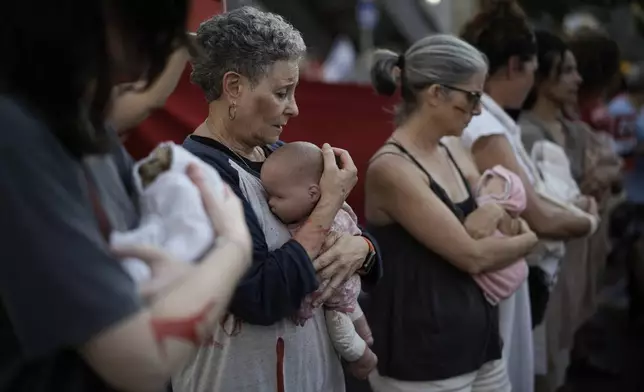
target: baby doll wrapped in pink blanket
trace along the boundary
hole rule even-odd
[[[501,166],[497,165],[491,169],[486,170],[483,174],[476,189],[476,197],[479,205],[490,203],[499,204],[512,218],[518,218],[526,206],[526,195],[521,179],[514,173]],[[509,266],[499,270],[478,274],[473,277],[484,293],[487,299],[491,304],[496,305],[501,301],[509,297],[515,292],[528,276],[528,267],[524,259],[520,259]],[[498,229],[494,235],[499,236],[505,235]],[[507,232],[513,229],[507,229],[506,234],[514,234]]]

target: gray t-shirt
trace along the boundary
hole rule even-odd
[[[0,212],[0,237],[3,253],[0,265],[0,387],[2,391],[38,392],[43,391],[98,392],[111,390],[85,363],[75,350],[94,336],[138,311],[141,307],[135,284],[109,252],[94,211],[82,162],[70,155],[52,132],[29,111],[12,100],[0,95]],[[129,171],[126,155],[116,143],[114,154],[86,159],[86,163],[110,224],[115,228],[127,229],[136,225],[136,211],[120,175]]]

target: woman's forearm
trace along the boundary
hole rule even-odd
[[[315,259],[319,254],[331,227],[332,223],[342,204],[335,201],[322,197],[306,222],[297,232],[294,236],[293,239],[300,243],[307,253],[310,259]]]
[[[556,240],[563,240],[582,237],[588,234],[592,227],[591,222],[586,217],[578,215],[559,207],[552,205],[540,200],[539,202],[543,207],[538,213],[528,208],[523,215],[524,218],[539,237]]]
[[[481,256],[477,261],[476,271],[481,272],[495,271],[506,267],[516,262],[530,252],[537,243],[538,239],[534,233],[526,233],[512,237],[490,237],[479,240],[478,244]]]
[[[148,391],[161,390],[172,375],[181,370],[202,344],[206,343],[224,312],[238,282],[250,264],[249,246],[229,240],[224,241],[184,278],[156,298],[149,308],[105,332],[88,343],[83,349],[83,355],[101,377],[118,389],[126,391]]]
[[[229,308],[231,313],[250,324],[268,326],[294,314],[307,294],[313,293],[319,284],[312,262],[301,245],[292,239],[281,247],[270,252],[265,247],[261,250],[255,249],[251,270],[242,279],[231,301]]]
[[[566,239],[584,236],[590,231],[591,225],[588,219],[573,214],[563,209],[543,201],[533,186],[530,179],[519,163],[508,139],[502,135],[495,135],[479,139],[474,145],[472,151],[478,167],[482,171],[498,164],[502,165],[520,176],[524,185],[527,199],[527,206],[522,216],[539,237],[554,239]]]
[[[251,254],[246,245],[238,243],[232,240],[222,240],[220,245],[201,261],[196,270],[176,284],[168,289],[167,293],[163,294],[149,307],[153,320],[161,320],[169,318],[181,317],[181,315],[194,315],[200,312],[206,312],[207,321],[198,327],[205,330],[212,330],[216,322],[226,309],[239,281],[250,265]]]
[[[150,308],[152,326],[158,342],[167,359],[168,364],[182,364],[194,354],[200,345],[206,341],[225,312],[238,283],[250,264],[251,255],[244,245],[232,241],[226,240],[204,260],[193,273],[169,290],[167,294],[158,299]],[[172,328],[183,325],[185,336]],[[176,344],[177,339],[185,343],[180,345]],[[174,373],[181,368],[170,368]],[[195,340],[191,340],[188,336],[194,336]]]
[[[545,200],[539,196],[532,186],[526,186],[527,206],[522,215],[532,230],[536,233],[539,238],[544,238],[557,240],[582,237],[590,232],[591,228],[591,224],[588,219],[573,213]]]

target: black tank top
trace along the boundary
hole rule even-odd
[[[443,258],[420,243],[399,224],[393,223],[383,226],[368,225],[369,231],[378,241],[383,262],[383,276],[373,292],[371,301],[366,313],[373,332],[374,342],[373,350],[378,357],[378,370],[381,375],[404,381],[431,381],[447,379],[475,371],[487,362],[501,358],[501,340],[499,335],[498,314],[497,308],[489,304],[471,275],[457,268]],[[468,199],[456,204],[451,201],[444,190],[412,155],[401,145],[391,142],[419,168],[429,179],[429,191],[434,192],[462,222],[477,206],[468,186]],[[466,187],[467,183],[460,169],[447,148],[442,145]],[[441,222],[427,222],[427,230],[441,230]]]

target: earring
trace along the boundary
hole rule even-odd
[[[228,112],[228,116],[231,121],[235,119],[236,117],[236,112],[237,106],[235,101],[234,100],[230,106],[229,105]]]

